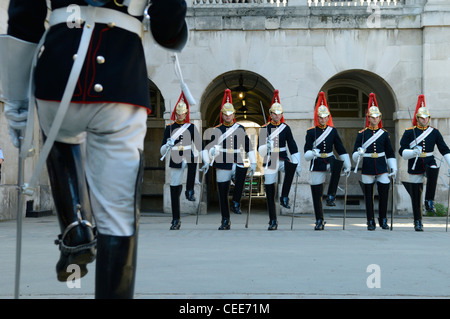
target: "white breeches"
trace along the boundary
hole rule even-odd
[[[67,111],[56,141],[69,144],[83,144],[85,152],[85,159],[86,177],[88,185],[92,209],[97,228],[101,234],[120,236],[132,236],[135,231],[135,206],[136,180],[140,166],[140,155],[139,150],[143,150],[144,140],[147,129],[146,123],[147,117],[146,109],[139,107],[134,107],[127,104],[115,103],[81,104],[71,103]],[[59,105],[59,102],[53,102],[38,100],[38,112],[41,128],[47,136]]]

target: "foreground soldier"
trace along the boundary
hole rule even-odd
[[[68,97],[68,109],[47,160],[47,166],[55,205],[62,234],[58,241],[61,252],[56,268],[58,280],[65,281],[73,272],[67,272],[67,265],[79,264],[82,276],[87,273],[86,264],[96,259],[95,298],[133,298],[136,267],[139,206],[143,167],[143,142],[147,130],[146,122],[150,107],[147,70],[141,39],[142,25],[141,21],[147,1],[70,0],[10,0],[8,35],[1,38],[0,68],[5,100],[5,112],[14,146],[19,146],[19,140],[26,126],[28,107],[27,87],[32,59],[37,45],[43,34],[48,9],[47,2],[51,4],[50,26],[37,62],[33,80],[40,124],[43,134],[47,137],[58,109]],[[180,0],[153,0],[149,10],[151,30],[156,42],[168,48],[181,50],[188,37],[185,21],[186,3]],[[94,232],[91,209],[96,221],[97,239]],[[68,82],[70,71],[80,74]],[[84,143],[86,157],[82,156],[81,143]],[[85,2],[101,6],[94,7]]]
[[[394,181],[397,170],[397,164],[392,146],[390,140],[388,132],[382,128],[381,113],[376,102],[375,94],[371,93],[369,99],[369,105],[366,118],[366,127],[357,134],[352,157],[357,166],[362,158],[362,171],[361,179],[364,189],[367,223],[367,230],[376,230],[376,225],[374,217],[374,186],[376,182],[379,196],[379,224],[382,229],[389,229],[387,221],[387,210],[390,181],[388,173],[388,167],[394,176]]]
[[[408,166],[409,182],[403,182],[404,185],[411,197],[414,220],[414,229],[417,231],[423,231],[422,214],[422,203],[423,177],[427,177],[426,191],[425,196],[425,208],[427,212],[435,214],[434,201],[439,171],[433,151],[436,145],[450,167],[450,151],[438,129],[430,126],[431,117],[428,108],[425,107],[424,95],[420,95],[417,104],[413,120],[413,126],[406,129],[400,141],[400,146],[399,153],[404,159],[408,160]]]
[[[305,160],[311,161],[310,167],[311,175],[311,190],[316,221],[315,230],[323,230],[325,224],[322,205],[323,189],[327,171],[331,172],[327,196],[326,199],[327,206],[335,206],[335,198],[342,168],[344,165],[344,173],[349,174],[351,167],[350,158],[346,151],[336,128],[334,128],[331,115],[327,105],[324,92],[320,91],[314,114],[314,127],[308,129],[306,133],[304,150],[305,154]],[[333,145],[339,157],[344,161],[336,159],[333,153]]]
[[[235,122],[235,110],[232,103],[231,92],[228,88],[225,92],[220,112],[220,124],[213,129],[210,143],[205,147],[209,150],[210,160],[205,161],[213,164],[216,169],[216,174],[221,215],[221,224],[218,230],[230,230],[230,221],[229,202],[228,197],[231,179],[234,178],[234,188],[232,200],[232,209],[234,213],[240,214],[240,202],[243,192],[247,170],[243,163],[243,154],[241,154],[241,147],[248,156],[251,164],[250,169],[254,172],[256,168],[256,156],[249,139],[243,126]]]
[[[188,201],[195,201],[194,193],[194,189],[197,165],[196,156],[194,156],[194,146],[198,152],[202,150],[202,142],[201,137],[195,125],[191,124],[189,118],[189,105],[182,92],[178,101],[172,113],[171,120],[174,122],[166,126],[160,152],[163,157],[170,153],[170,189],[172,216],[171,230],[177,230],[181,227],[180,212],[180,196],[182,188],[182,179],[184,170],[187,166],[187,175],[185,196]]]
[[[284,177],[280,200],[280,204],[286,208],[290,208],[288,195],[291,187],[294,175],[296,172],[299,176],[301,172],[300,156],[297,145],[293,137],[291,129],[285,122],[279,96],[279,91],[275,89],[271,107],[269,110],[270,115],[269,120],[260,130],[258,151],[264,159],[264,184],[269,216],[269,225],[268,230],[276,230],[278,226],[275,205],[275,186],[278,180],[278,171],[284,172]],[[287,156],[287,147],[291,155],[292,160]]]

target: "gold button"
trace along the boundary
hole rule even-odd
[[[106,25],[110,28],[114,28],[115,27],[115,23],[114,22],[110,22]]]
[[[97,55],[96,60],[98,64],[103,64],[105,62],[105,58],[102,56],[98,56]]]

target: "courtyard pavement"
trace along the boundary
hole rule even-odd
[[[312,215],[295,216],[291,227],[292,215],[278,216],[279,226],[277,231],[267,231],[268,219],[265,210],[256,210],[250,214],[249,227],[245,229],[246,211],[241,215],[232,214],[230,231],[217,231],[221,218],[217,209],[206,215],[200,215],[197,225],[195,214],[182,214],[181,230],[169,231],[171,217],[166,213],[142,213],[140,220],[138,262],[135,292],[135,299],[254,299],[406,299],[429,298],[445,299],[450,297],[450,231],[446,232],[446,217],[424,217],[424,232],[414,232],[412,217],[395,217],[393,231],[378,228],[374,231],[368,231],[363,216],[347,216],[345,230],[343,230],[343,218],[334,213],[326,216],[327,223],[324,231],[313,231],[314,220]],[[76,284],[57,282],[55,272],[55,265],[59,255],[58,247],[53,243],[59,230],[56,216],[23,219],[22,259],[20,277],[20,299],[94,299],[95,262],[88,266],[89,273]],[[16,236],[16,220],[0,222],[0,299],[14,299]]]

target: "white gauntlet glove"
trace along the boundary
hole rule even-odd
[[[251,151],[247,153],[250,161],[250,174],[254,174],[256,170],[257,163],[255,151]]]
[[[422,147],[418,146],[417,146],[412,149],[405,149],[402,153],[402,157],[407,160],[408,160],[415,157],[419,156],[422,152]]]
[[[31,66],[37,44],[25,41],[3,34],[0,38],[0,77],[2,80],[2,87],[3,97],[5,101],[5,107],[4,112],[8,122],[10,136],[14,146],[19,147],[19,137],[23,135],[27,125],[28,109],[28,94]]]
[[[300,161],[301,161],[301,154],[298,152],[291,155],[293,164],[297,164],[296,171],[297,176],[300,176],[302,169]]]

